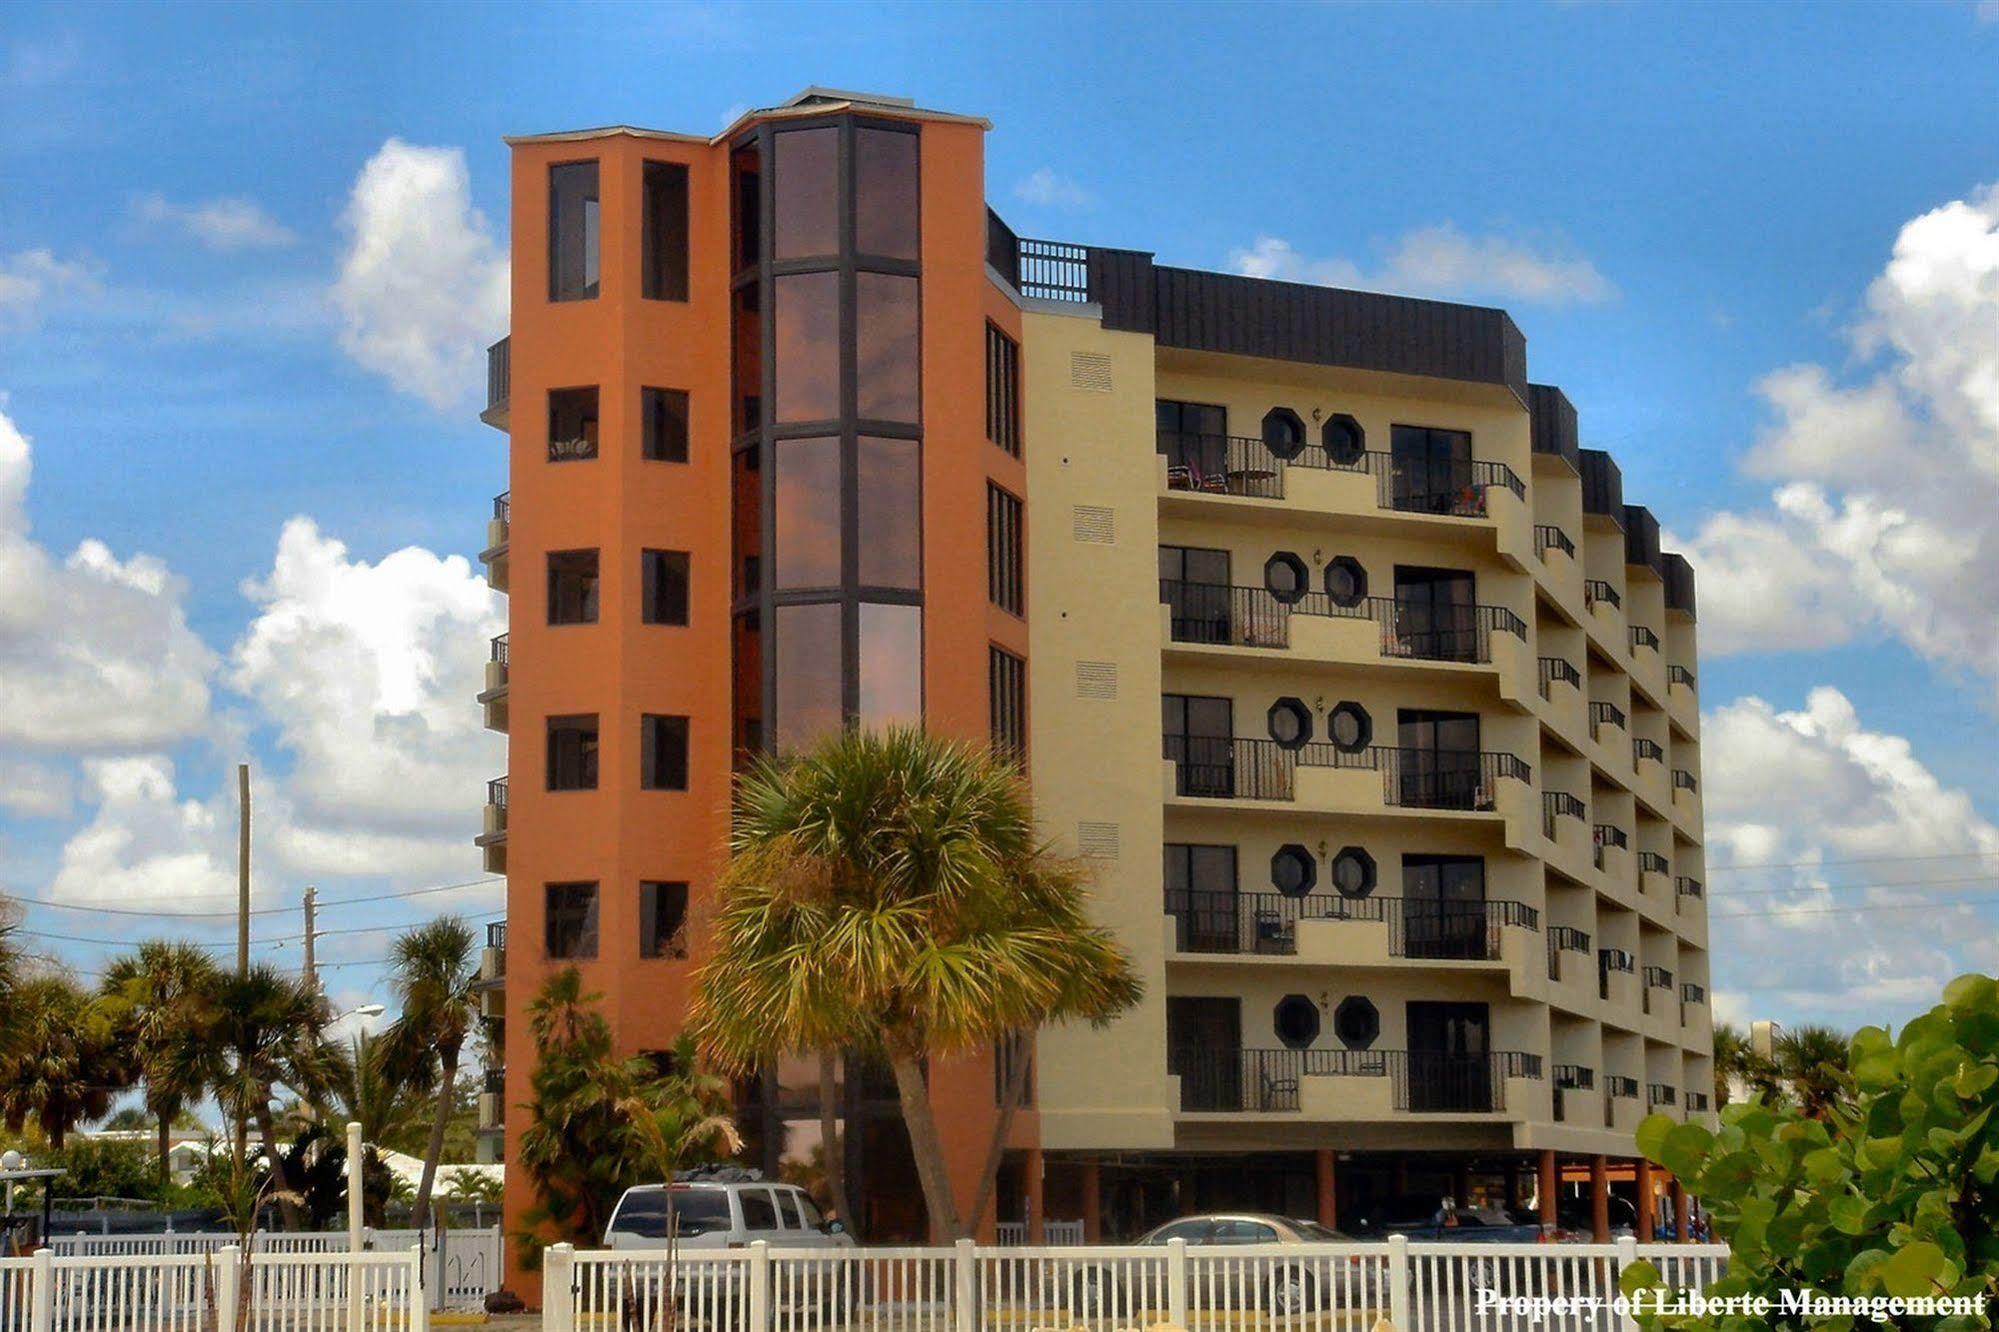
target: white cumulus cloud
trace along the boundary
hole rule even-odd
[[[1950,882],[1988,876],[1999,852],[1999,830],[1981,816],[1968,792],[1943,785],[1903,737],[1867,728],[1844,693],[1820,686],[1797,711],[1779,710],[1758,697],[1740,698],[1705,715],[1702,741],[1710,914],[1718,1013],[1738,1019],[1827,1020],[1848,1025],[1905,1017],[1930,1005],[1952,975],[1995,965],[1992,919],[1965,899],[1977,886]]]
[[[48,894],[54,900],[76,903],[166,904],[207,898],[220,906],[238,891],[232,847],[236,823],[219,817],[216,806],[177,798],[174,764],[161,754],[145,754],[86,760],[82,766],[94,817],[64,844],[60,866]]]
[[[0,332],[28,330],[35,326],[48,302],[59,296],[75,293],[87,294],[98,290],[100,285],[95,270],[82,261],[59,258],[48,248],[35,248],[0,257]]]
[[[1016,198],[1028,204],[1073,211],[1087,209],[1096,203],[1093,194],[1078,183],[1048,167],[1041,167],[1016,183],[1013,192]]]
[[[1888,264],[1869,287],[1863,316],[1847,332],[1866,369],[1849,383],[1821,365],[1795,365],[1767,374],[1758,386],[1771,418],[1745,459],[1746,470],[1776,482],[1769,507],[1713,514],[1677,541],[1701,574],[1703,648],[1713,651],[1825,646],[1868,635],[1891,635],[1931,661],[1999,682],[1999,599],[1987,593],[1999,580],[1999,349],[1999,185],[1925,213],[1903,226]]]
[[[223,252],[284,247],[296,243],[297,235],[248,197],[225,197],[185,204],[172,202],[157,192],[142,195],[134,202],[134,214],[140,221],[178,232],[211,249]]]
[[[509,304],[509,261],[483,214],[472,205],[468,170],[460,149],[412,145],[391,137],[360,170],[341,221],[347,239],[330,297],[342,320],[341,345],[352,358],[399,389],[444,410],[465,401],[479,384],[485,346],[505,331]]]
[[[1601,303],[1616,298],[1616,287],[1585,257],[1560,250],[1539,251],[1521,240],[1495,234],[1469,235],[1448,222],[1412,229],[1392,243],[1382,263],[1370,269],[1348,258],[1309,258],[1284,239],[1266,234],[1228,256],[1231,268],[1244,275],[1355,289],[1439,297],[1491,299],[1538,304]]]

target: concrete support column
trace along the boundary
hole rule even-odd
[[[1023,1158],[1023,1194],[1025,1201],[1028,1244],[1038,1246],[1045,1244],[1044,1159],[1042,1149],[1038,1146],[1027,1148]]]
[[[1610,1238],[1609,1209],[1609,1191],[1606,1156],[1599,1154],[1591,1157],[1590,1170],[1591,1210],[1591,1221],[1594,1243],[1608,1243]]]
[[[1337,1209],[1336,1166],[1335,1153],[1330,1149],[1320,1149],[1315,1153],[1317,1221],[1330,1229],[1336,1226]]]
[[[1085,1241],[1090,1244],[1102,1243],[1101,1194],[1100,1166],[1093,1158],[1082,1163],[1082,1200]]]
[[[1637,1204],[1636,1229],[1636,1239],[1643,1244],[1654,1241],[1656,1201],[1652,1163],[1648,1159],[1638,1158],[1635,1162],[1635,1188]]]
[[[1670,1183],[1670,1193],[1675,1219],[1675,1236],[1678,1241],[1684,1243],[1689,1242],[1691,1226],[1691,1200],[1682,1182],[1676,1176]]]
[[[1558,1223],[1559,1180],[1555,1151],[1543,1149],[1539,1154],[1538,1165],[1538,1201],[1540,1221],[1544,1229],[1553,1229]]]

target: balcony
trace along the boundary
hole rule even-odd
[[[1558,832],[1557,818],[1568,818],[1580,821],[1587,821],[1587,810],[1583,801],[1572,793],[1545,790],[1542,794],[1543,826],[1544,835],[1550,840],[1555,840]]]
[[[1584,584],[1585,605],[1592,609],[1601,604],[1607,604],[1611,609],[1621,610],[1621,596],[1613,585],[1602,579],[1587,579]]]
[[[1484,460],[1413,460],[1375,449],[1340,454],[1316,442],[1279,446],[1255,437],[1164,431],[1157,433],[1158,452],[1166,459],[1166,487],[1169,492],[1275,500],[1285,499],[1288,469],[1373,476],[1375,508],[1379,511],[1477,519],[1490,518],[1489,491],[1498,487],[1525,503],[1525,485],[1507,464]]]
[[[1637,865],[1640,873],[1666,876],[1670,875],[1670,863],[1665,854],[1642,850],[1637,854]]]
[[[1668,685],[1684,687],[1691,692],[1696,692],[1696,677],[1694,672],[1684,666],[1670,663],[1667,668]]]
[[[1698,787],[1696,779],[1690,771],[1683,769],[1674,769],[1672,777],[1672,786],[1675,792],[1684,790],[1690,794],[1697,794]]]
[[[494,498],[486,536],[486,548],[481,551],[479,559],[488,566],[488,582],[496,591],[507,592],[509,582],[510,492],[504,492]]]
[[[1544,1063],[1541,1055],[1512,1051],[1465,1055],[1399,1050],[1325,1048],[1216,1050],[1184,1047],[1172,1051],[1170,1067],[1179,1079],[1182,1111],[1209,1113],[1305,1113],[1314,1118],[1368,1119],[1397,1114],[1492,1114],[1506,1111],[1509,1080],[1542,1080]],[[1327,1087],[1321,1080],[1356,1080],[1338,1088]]]
[[[1671,970],[1663,967],[1647,965],[1642,971],[1642,1007],[1644,1014],[1654,1015],[1653,990],[1673,991],[1674,978]]]
[[[1531,783],[1531,766],[1511,753],[1434,750],[1371,745],[1349,752],[1325,741],[1287,748],[1272,740],[1246,737],[1207,737],[1170,734],[1163,736],[1163,757],[1174,764],[1174,795],[1193,798],[1292,801],[1298,799],[1299,767],[1380,773],[1378,797],[1383,807],[1496,813],[1500,779]],[[1357,790],[1340,790],[1327,803],[1360,809],[1374,803]]]
[[[1588,719],[1590,735],[1593,740],[1599,739],[1601,730],[1605,727],[1614,727],[1621,730],[1628,729],[1628,720],[1624,711],[1613,703],[1605,701],[1594,701],[1589,704]]]
[[[1691,1006],[1701,1006],[1707,1002],[1707,993],[1704,987],[1698,983],[1684,982],[1680,988],[1681,1024],[1686,1026],[1686,1007]]]
[[[1632,625],[1629,631],[1630,648],[1634,653],[1641,648],[1648,648],[1656,654],[1660,649],[1660,640],[1655,631],[1643,625]]]
[[[1601,947],[1598,952],[1599,996],[1604,1001],[1611,1001],[1613,988],[1612,977],[1622,975],[1635,975],[1637,961],[1629,951],[1614,947]]]
[[[1437,961],[1502,961],[1503,929],[1539,930],[1539,911],[1515,900],[1460,903],[1391,896],[1351,898],[1336,894],[1293,896],[1277,893],[1243,893],[1221,890],[1185,890],[1166,894],[1165,909],[1175,922],[1175,950],[1186,954],[1319,957],[1345,965],[1362,965],[1394,959]]]
[[[508,780],[505,776],[488,781],[482,833],[473,840],[484,852],[485,873],[502,874],[506,872],[507,810]]]
[[[1292,616],[1301,615],[1341,621],[1370,621],[1379,629],[1374,648],[1383,659],[1487,665],[1494,661],[1494,633],[1510,635],[1524,647],[1527,629],[1522,618],[1506,607],[1491,605],[1440,607],[1381,596],[1363,597],[1351,605],[1336,604],[1325,592],[1307,592],[1288,602],[1263,587],[1225,585],[1160,579],[1160,599],[1169,609],[1169,632],[1172,642],[1203,645],[1287,649],[1293,648]],[[1314,641],[1312,656],[1349,660],[1365,649],[1326,637]]]
[[[482,1132],[497,1132],[504,1128],[505,1090],[505,1068],[488,1068],[483,1071],[480,1081],[477,1128]]]
[[[487,728],[505,734],[509,727],[508,702],[509,668],[509,635],[503,634],[490,640],[489,658],[485,668],[485,688],[476,698],[484,709],[484,723]]]
[[[1635,1102],[1641,1093],[1637,1079],[1620,1075],[1606,1075],[1603,1079],[1604,1128],[1615,1130],[1634,1126],[1638,1117],[1635,1105],[1628,1109],[1621,1108],[1619,1102]]]
[[[1577,668],[1565,659],[1557,657],[1543,657],[1538,659],[1539,669],[1539,691],[1543,699],[1551,700],[1552,687],[1556,684],[1565,684],[1579,691],[1582,687],[1582,677]]]
[[[1633,752],[1633,766],[1649,761],[1655,763],[1663,764],[1665,760],[1665,750],[1659,743],[1648,738],[1640,737],[1632,740]]]
[[[489,923],[486,929],[486,942],[481,952],[477,988],[484,990],[503,986],[506,973],[506,955],[505,951],[506,923],[501,921]]]
[[[1658,1111],[1675,1105],[1677,1098],[1675,1087],[1669,1084],[1659,1083],[1649,1083],[1647,1087],[1646,1102],[1649,1110]]]
[[[1592,831],[1595,850],[1594,857],[1595,867],[1599,870],[1604,870],[1606,866],[1606,850],[1628,851],[1629,845],[1628,834],[1622,829],[1610,824],[1595,824]]]
[[[1675,881],[1678,896],[1683,898],[1687,897],[1700,898],[1704,896],[1704,884],[1697,878],[1683,875],[1677,877]]]
[[[510,337],[504,337],[487,348],[487,405],[480,415],[482,421],[504,431],[509,427],[510,369]]]
[[[1709,1093],[1694,1091],[1688,1091],[1684,1097],[1684,1108],[1689,1115],[1709,1113],[1711,1100]]]
[[[1550,1069],[1553,1093],[1553,1117],[1556,1122],[1592,1122],[1597,1118],[1594,1069],[1577,1064],[1553,1064]],[[1585,1116],[1579,1103],[1586,1100],[1591,1103],[1589,1113]]]
[[[1587,958],[1591,949],[1591,935],[1577,927],[1552,925],[1547,929],[1548,949],[1548,972],[1550,980],[1559,982],[1562,978],[1561,953],[1572,952]]]
[[[1545,560],[1547,552],[1552,549],[1559,551],[1573,561],[1576,556],[1576,549],[1571,538],[1558,526],[1542,524],[1536,524],[1533,530],[1535,551],[1537,555]]]

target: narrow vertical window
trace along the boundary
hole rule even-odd
[[[544,915],[546,956],[552,959],[591,959],[597,956],[598,928],[598,885],[593,882],[545,883]]]
[[[550,791],[595,789],[598,784],[598,718],[596,714],[549,716],[546,736],[547,786]]]
[[[986,353],[986,432],[988,440],[1016,458],[1020,453],[1019,414],[1018,348],[1014,341],[994,325],[988,323]]]
[[[550,551],[547,556],[547,599],[548,623],[552,625],[596,623],[598,619],[599,585],[599,557],[597,549]]]
[[[989,648],[990,738],[995,752],[1019,762],[1026,755],[1026,662],[1021,658],[995,645]]]
[[[553,302],[595,298],[599,291],[599,261],[600,253],[598,163],[590,161],[555,165],[549,169],[549,299]]]
[[[686,391],[645,387],[642,391],[642,455],[646,460],[684,463],[688,461],[689,427],[689,398]]]
[[[988,483],[988,534],[989,598],[994,605],[1011,614],[1024,614],[1024,577],[1022,565],[1022,501],[1006,491]]]
[[[642,294],[647,299],[682,301],[688,300],[688,169],[684,164],[647,161],[644,165],[643,198],[643,277]]]
[[[688,886],[685,882],[641,881],[640,886],[640,955],[644,958],[684,958],[686,954],[685,928],[688,899]]]
[[[641,753],[641,785],[643,789],[685,791],[688,783],[688,720],[685,716],[647,715],[642,716]]]
[[[643,597],[642,623],[658,625],[685,626],[688,622],[689,596],[689,555],[684,551],[642,550]]]
[[[549,415],[547,456],[550,463],[595,459],[599,449],[599,389],[594,386],[551,390],[548,395]]]

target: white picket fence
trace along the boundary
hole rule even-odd
[[[45,1247],[30,1257],[0,1259],[0,1328],[8,1332],[238,1332],[424,1332],[428,1330],[430,1301],[425,1297],[423,1256],[419,1250],[347,1253],[270,1250],[246,1254],[234,1243],[204,1252],[61,1255]]]
[[[1143,1332],[1162,1324],[1192,1332],[1366,1332],[1383,1316],[1402,1332],[1495,1332],[1499,1329],[1569,1332],[1630,1332],[1636,1325],[1610,1311],[1622,1267],[1643,1257],[1659,1266],[1669,1286],[1702,1289],[1725,1270],[1726,1246],[1513,1244],[1412,1243],[1397,1237],[1384,1242],[1299,1245],[1034,1247],[961,1244],[951,1248],[772,1249],[761,1243],[733,1251],[681,1251],[670,1265],[664,1250],[580,1251],[556,1244],[544,1255],[544,1332],[584,1332],[596,1328],[660,1329],[671,1306],[676,1328],[715,1332],[1036,1332],[1040,1329]],[[1568,1303],[1531,1314],[1480,1307],[1495,1298],[1563,1297]]]
[[[1044,1237],[1046,1245],[1074,1245],[1086,1242],[1085,1222],[1078,1220],[1051,1220],[1044,1221]],[[996,1226],[996,1243],[1003,1246],[1021,1246],[1029,1243],[1028,1224],[1024,1222],[999,1222]]]
[[[504,1239],[500,1226],[435,1232],[410,1229],[363,1230],[363,1251],[402,1254],[423,1246],[422,1286],[434,1310],[481,1311],[486,1295],[499,1288],[504,1278]],[[52,1237],[50,1246],[58,1256],[104,1260],[128,1258],[201,1255],[240,1243],[232,1232],[172,1232],[106,1235],[80,1232]],[[251,1237],[252,1254],[345,1254],[349,1240],[345,1231],[325,1232],[258,1232]],[[11,1332],[11,1326],[0,1319],[0,1332]]]

